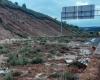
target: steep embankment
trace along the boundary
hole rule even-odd
[[[9,1],[4,0],[4,2],[1,0],[0,3],[0,39],[10,38],[15,37],[26,37],[31,36],[29,37],[38,36],[45,36],[43,35],[50,36],[58,36],[60,33],[60,22],[59,22],[56,20],[46,15],[30,10],[24,7],[21,7],[16,4],[13,3]],[[68,25],[70,27],[63,28],[63,35],[70,35],[74,34],[75,31],[73,29],[74,27],[69,28],[71,27]]]

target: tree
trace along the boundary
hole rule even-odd
[[[18,2],[14,2],[16,3],[14,4],[18,6]]]
[[[24,8],[26,8],[26,4],[25,3],[21,6]]]

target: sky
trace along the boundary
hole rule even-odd
[[[26,4],[27,8],[34,10],[38,12],[40,12],[50,16],[54,18],[58,18],[56,19],[60,20],[61,13],[62,7],[72,6],[81,5],[95,4],[96,5],[96,9],[100,9],[100,0],[9,0],[13,2],[18,2],[20,6],[21,5],[24,3]],[[67,23],[80,26],[81,27],[87,27],[96,26],[100,26],[100,16],[96,16],[98,17],[95,17],[95,19],[90,19],[92,20],[88,19],[84,19],[80,20],[81,19],[77,20],[66,20]]]

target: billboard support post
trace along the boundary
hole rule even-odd
[[[62,27],[63,29],[63,25],[62,14],[61,17],[61,30],[60,28],[61,36],[63,35],[62,31],[63,33]]]

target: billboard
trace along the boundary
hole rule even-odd
[[[61,17],[63,19],[78,19],[76,18],[81,19],[89,19],[94,18],[95,14],[94,16],[95,12],[95,6],[93,5],[84,5],[80,6],[76,6],[64,7],[62,8]]]

